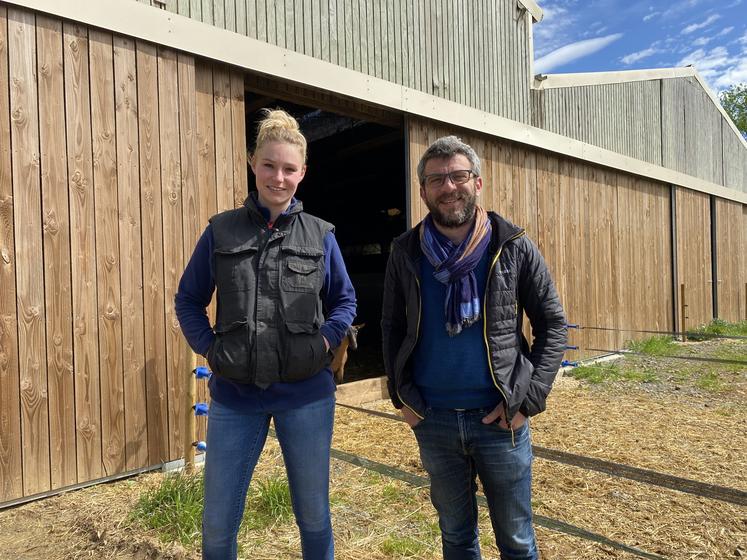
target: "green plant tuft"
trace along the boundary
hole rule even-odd
[[[244,529],[263,529],[290,519],[293,513],[288,481],[285,477],[278,476],[256,481],[251,485],[243,523]]]
[[[747,336],[747,320],[735,323],[731,323],[720,319],[714,319],[710,324],[701,326],[687,331],[688,340],[697,341],[709,340],[717,336]]]
[[[148,491],[141,496],[129,517],[130,522],[136,523],[146,528],[155,529],[160,538],[165,542],[177,541],[184,545],[190,545],[200,538],[204,490],[202,474],[193,474],[178,473],[165,476],[159,486]]]
[[[584,365],[574,368],[570,371],[570,375],[577,379],[586,381],[593,384],[597,384],[620,381],[628,382],[649,383],[656,381],[658,379],[655,373],[645,370],[641,371],[632,369],[622,368],[617,364],[611,363],[601,363],[603,364]]]
[[[655,336],[640,340],[636,340],[628,342],[627,346],[631,351],[653,356],[661,356],[670,355],[674,353],[676,349],[676,345],[673,339],[668,336]]]

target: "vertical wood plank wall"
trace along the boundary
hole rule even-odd
[[[747,275],[745,271],[747,264],[745,237],[747,233],[747,224],[742,220],[743,206],[739,203],[716,198],[716,241],[718,292],[718,315],[721,319],[732,322],[747,320]]]
[[[244,200],[247,187],[242,73],[142,42],[0,5],[0,314],[0,503],[177,459],[183,455],[184,387],[189,375],[190,355],[173,312],[173,299],[181,272],[210,215]]]
[[[529,237],[538,244],[551,270],[563,302],[569,322],[591,327],[672,331],[672,295],[670,190],[667,186],[501,141],[467,131],[456,131],[462,139],[473,146],[482,160],[483,190],[480,203],[526,229]],[[411,226],[420,221],[427,211],[419,196],[416,167],[420,157],[429,144],[441,135],[455,132],[420,119],[410,119],[408,123],[410,163]],[[580,352],[567,352],[569,360],[620,348],[625,341],[642,335],[631,332],[571,330],[569,343],[580,347]]]
[[[677,187],[676,192],[676,215],[678,270],[678,282],[685,285],[686,323],[687,328],[710,322],[713,317],[711,262],[711,230],[710,199],[709,195]],[[682,321],[680,310],[678,310],[678,327],[681,327]]]

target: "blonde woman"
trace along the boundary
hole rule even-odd
[[[196,353],[206,356],[214,374],[209,381],[211,400],[208,425],[203,522],[203,559],[236,559],[238,533],[250,480],[266,440],[271,418],[283,453],[295,517],[300,533],[304,560],[332,560],[334,551],[329,505],[329,461],[335,403],[330,349],[339,345],[356,312],[356,297],[330,223],[305,213],[295,193],[306,172],[306,140],[294,118],[282,110],[265,110],[249,163],[256,179],[256,191],[251,193],[242,207],[215,215],[199,240],[181,279],[176,299],[176,310],[185,338]],[[215,326],[211,327],[205,310],[217,290],[217,313]]]

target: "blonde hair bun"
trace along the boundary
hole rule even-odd
[[[263,145],[270,142],[281,142],[291,144],[299,147],[304,162],[306,161],[307,143],[305,138],[296,119],[285,111],[280,109],[270,109],[266,108],[262,110],[263,118],[258,124],[256,141],[255,154],[260,150]]]

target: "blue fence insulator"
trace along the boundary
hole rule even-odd
[[[578,350],[579,347],[577,346],[571,345],[567,345],[566,348],[568,350]]]
[[[576,329],[580,328],[579,324],[567,324],[566,327],[570,329]]]
[[[561,363],[561,367],[576,367],[580,364],[576,361],[563,360]]]
[[[197,379],[208,379],[210,378],[212,374],[207,366],[197,366],[194,372]]]
[[[207,403],[201,402],[200,403],[196,403],[192,408],[194,409],[195,415],[196,416],[207,416],[208,414],[208,409],[209,407]]]
[[[204,452],[207,450],[207,446],[206,442],[202,441],[196,441],[198,442],[193,442],[192,446],[196,447],[197,451]]]

